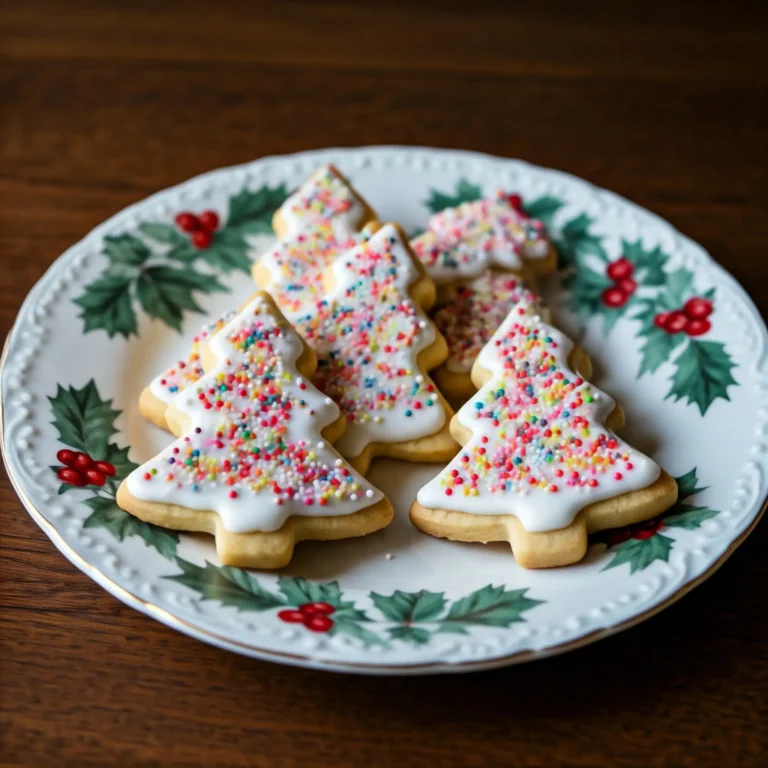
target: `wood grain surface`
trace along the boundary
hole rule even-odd
[[[3,0],[0,13],[0,324],[6,334],[24,296],[58,255],[106,217],[149,194],[206,170],[271,154],[324,146],[399,143],[475,149],[563,169],[613,190],[658,213],[699,242],[744,284],[764,313],[768,307],[768,253],[766,12],[755,3],[644,3],[362,2],[134,2]],[[420,679],[370,678],[306,671],[240,658],[183,636],[125,607],[68,563],[26,514],[3,473],[0,491],[0,764],[7,766],[504,766],[763,766],[768,764],[768,558],[768,524],[763,523],[716,576],[664,613],[614,638],[556,658],[494,672]]]

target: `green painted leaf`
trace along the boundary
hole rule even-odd
[[[523,621],[522,614],[543,602],[525,597],[526,589],[506,590],[504,586],[495,587],[489,584],[452,604],[446,616],[440,620],[444,631],[453,626],[476,625],[504,627],[516,622]]]
[[[557,212],[565,204],[559,199],[552,196],[544,196],[523,205],[524,212],[530,217],[541,221],[548,229],[552,229],[554,216]]]
[[[678,487],[678,496],[679,500],[683,500],[707,489],[709,487],[697,487],[697,469],[696,467],[676,479]]]
[[[134,236],[125,234],[117,236],[106,236],[104,239],[104,252],[112,264],[121,264],[134,266],[138,266],[142,264],[150,257],[151,253],[144,243]]]
[[[388,597],[372,592],[370,596],[375,605],[388,620],[402,622],[422,622],[435,620],[442,611],[446,603],[443,593],[436,593],[423,590],[416,593],[409,593],[398,590]]]
[[[186,264],[191,264],[202,255],[202,251],[194,246],[190,241],[184,239],[184,243],[180,243],[169,250],[166,255],[168,258]]]
[[[174,557],[179,539],[178,533],[142,521],[119,508],[113,498],[109,498],[101,496],[93,496],[83,502],[93,509],[91,515],[84,521],[83,528],[105,528],[119,541],[130,536],[138,536],[143,539],[146,545],[155,549],[164,557],[170,559]]]
[[[210,247],[198,252],[204,261],[216,269],[226,273],[235,270],[239,270],[249,274],[253,262],[248,255],[248,246],[241,232],[228,228],[216,234]]]
[[[132,274],[136,269],[131,266],[131,272],[120,274],[109,273],[85,286],[83,294],[73,302],[82,308],[79,317],[84,319],[84,333],[99,329],[105,330],[110,338],[118,334],[127,338],[132,334],[137,334],[136,317],[131,302],[131,289],[135,279]]]
[[[660,305],[660,311],[668,311],[680,309],[692,291],[693,273],[685,268],[680,268],[666,275],[666,285],[665,290],[660,293],[658,297],[658,301]]]
[[[437,213],[447,208],[457,207],[463,203],[481,199],[482,195],[481,187],[472,184],[465,179],[461,179],[456,186],[455,194],[445,194],[433,189],[430,192],[430,196],[425,203],[426,207],[433,213]]]
[[[331,616],[335,623],[329,631],[329,635],[342,634],[348,635],[361,641],[367,647],[374,645],[387,645],[387,641],[374,632],[364,626],[357,621],[346,617],[340,617],[337,613]]]
[[[244,570],[228,566],[216,566],[206,560],[204,568],[178,557],[174,560],[182,570],[181,574],[163,577],[184,585],[199,593],[204,600],[218,600],[222,605],[235,608],[239,611],[261,611],[284,606],[285,602],[278,596],[264,589],[256,578]]]
[[[170,245],[176,247],[190,244],[189,239],[182,234],[172,225],[154,222],[145,222],[139,225],[139,230],[148,237],[157,242]]]
[[[112,408],[112,400],[102,400],[98,392],[95,382],[92,378],[83,388],[77,389],[70,386],[67,390],[58,384],[56,395],[48,398],[54,417],[52,424],[58,431],[60,441],[67,446],[86,452],[95,460],[105,459],[110,438],[115,431],[114,422],[121,411]]]
[[[630,539],[611,548],[610,551],[615,553],[613,559],[601,570],[607,570],[628,563],[630,567],[631,574],[644,569],[657,560],[668,561],[669,554],[674,540],[661,534],[657,533],[647,539]]]
[[[670,334],[660,328],[653,326],[645,335],[645,340],[640,350],[641,356],[641,364],[638,374],[638,378],[647,373],[653,373],[664,363],[670,361],[674,350],[685,338],[683,334]]]
[[[427,643],[432,636],[431,632],[424,628],[405,625],[391,628],[387,631],[392,639],[413,643],[417,645],[422,645]]]
[[[716,398],[729,400],[728,387],[737,384],[731,373],[736,366],[726,351],[723,343],[718,342],[690,340],[684,350],[675,360],[675,372],[671,379],[672,385],[666,398],[674,397],[675,401],[685,398],[689,404],[695,403],[703,416]]]
[[[106,454],[104,460],[109,462],[114,465],[116,470],[115,480],[123,480],[135,469],[139,466],[128,458],[129,447],[120,448],[116,443],[110,443],[107,447]]]
[[[168,266],[157,266],[146,269],[142,274],[137,284],[137,293],[143,309],[151,317],[159,319],[171,327],[180,331],[184,310],[204,312],[193,297],[193,291],[199,291],[205,293],[226,290],[213,276],[195,272],[188,268],[180,268]]]
[[[565,224],[559,235],[555,239],[555,245],[558,252],[559,268],[564,269],[570,267],[580,267],[585,259],[590,255],[595,256],[607,263],[609,259],[608,255],[602,245],[602,237],[589,232],[594,220],[584,214],[581,214]]]
[[[338,608],[342,603],[342,595],[337,581],[326,583],[311,582],[301,577],[289,577],[281,576],[278,580],[278,585],[286,600],[289,605],[299,606],[305,603],[318,602],[326,602]]]
[[[622,255],[634,264],[636,268],[640,273],[636,278],[637,282],[647,286],[659,286],[665,283],[666,275],[663,269],[668,257],[658,246],[646,251],[642,246],[642,241],[639,239],[633,243],[622,239]]]
[[[288,192],[284,184],[272,188],[265,186],[255,192],[244,189],[230,199],[228,217],[225,225],[225,229],[237,226],[243,227],[243,232],[248,234],[271,233],[271,220],[274,213],[282,204],[288,196]],[[260,231],[254,231],[254,227],[258,227]]]
[[[687,530],[693,530],[699,528],[703,522],[719,514],[719,510],[714,510],[705,506],[696,506],[677,503],[664,518],[664,524],[670,528],[681,528]]]

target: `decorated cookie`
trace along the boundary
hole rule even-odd
[[[466,285],[458,286],[454,299],[438,310],[434,317],[435,324],[446,340],[449,352],[447,360],[434,372],[434,377],[441,391],[452,405],[457,406],[462,404],[477,391],[472,382],[470,374],[475,359],[513,307],[523,300],[533,304],[537,299],[520,277],[507,273],[489,271]]]
[[[556,266],[556,255],[543,223],[529,217],[522,211],[519,197],[498,192],[495,198],[466,202],[454,208],[448,208],[431,217],[425,232],[411,242],[414,251],[437,286],[439,303],[449,300],[457,286],[479,276],[491,268],[518,273],[542,274],[552,272]]]
[[[273,227],[279,239],[276,245],[268,251],[254,264],[253,277],[259,287],[270,292],[281,310],[291,322],[315,304],[323,295],[323,273],[337,256],[361,242],[365,225],[376,220],[375,214],[334,166],[320,167],[276,212],[273,219]]]
[[[377,229],[372,225],[369,239],[336,259],[326,273],[327,292],[322,300],[292,322],[318,356],[318,368],[313,381],[318,388],[335,400],[346,418],[347,430],[336,446],[357,470],[365,474],[374,456],[387,456],[415,461],[447,461],[459,448],[449,433],[450,408],[427,373],[447,357],[446,342],[424,312],[434,302],[434,286],[413,255],[401,230],[390,223]]]
[[[208,342],[215,364],[196,383],[188,385],[167,410],[166,419],[178,440],[129,475],[119,488],[116,501],[125,510],[147,522],[174,529],[215,534],[218,554],[223,564],[259,568],[278,568],[290,562],[295,542],[307,539],[328,540],[365,535],[388,525],[394,513],[387,499],[344,461],[328,442],[341,434],[344,420],[335,404],[312,385],[310,380],[317,358],[292,329],[266,293],[259,293]]]
[[[140,411],[148,419],[163,429],[169,429],[166,419],[166,411],[168,407],[185,388],[197,382],[204,373],[202,357],[202,348],[204,343],[237,314],[234,309],[205,324],[194,337],[189,351],[184,359],[180,360],[152,380],[149,386],[142,391],[139,402]]]
[[[611,398],[573,371],[579,352],[565,335],[543,321],[536,304],[523,297],[480,353],[472,369],[472,380],[480,389],[452,420],[452,433],[464,447],[437,477],[421,489],[411,508],[412,523],[429,534],[461,541],[509,541],[519,564],[532,568],[559,566],[579,561],[586,553],[588,532],[628,525],[653,518],[677,501],[677,483],[654,462],[611,432],[623,424],[623,414]]]

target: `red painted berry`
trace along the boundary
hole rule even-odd
[[[521,212],[522,208],[522,199],[520,195],[516,194],[512,194],[507,196],[507,201],[510,207],[516,211]]]
[[[56,473],[58,478],[63,482],[73,486],[80,487],[84,486],[87,482],[80,472],[75,469],[65,467],[59,469]]]
[[[699,336],[708,332],[711,328],[711,324],[709,320],[705,319],[689,319],[686,323],[684,329],[686,334],[690,336]]]
[[[76,456],[75,452],[69,449],[61,449],[56,455],[58,461],[65,466],[70,467],[74,464],[75,456]]]
[[[605,289],[601,296],[603,302],[607,307],[617,308],[623,306],[628,299],[628,295],[620,288],[615,286]]]
[[[177,226],[181,231],[189,233],[193,232],[199,229],[200,225],[200,222],[197,216],[189,212],[180,212],[175,218],[175,222]]]
[[[94,468],[90,468],[85,470],[85,477],[87,480],[88,484],[99,486],[103,486],[106,481],[106,476],[101,472]]]
[[[303,623],[306,617],[300,611],[289,609],[280,611],[277,615],[280,620],[287,623]]]
[[[207,210],[200,214],[199,219],[200,228],[212,232],[218,229],[220,220],[218,215],[215,211]]]
[[[628,527],[613,530],[608,532],[607,536],[608,546],[615,546],[629,540],[632,534],[630,529]]]
[[[116,474],[116,469],[114,465],[108,462],[104,461],[98,461],[93,464],[95,469],[107,476],[112,477]]]
[[[607,276],[612,280],[617,283],[622,280],[629,277],[633,274],[634,268],[633,264],[626,257],[622,257],[617,260],[609,264],[606,271]]]
[[[210,246],[213,239],[213,233],[207,230],[200,229],[192,233],[191,239],[194,246],[199,249],[205,249]]]
[[[684,314],[691,320],[698,320],[707,318],[713,312],[713,305],[711,301],[707,299],[699,297],[695,297],[688,300],[683,307]]]
[[[654,325],[659,328],[666,329],[666,324],[669,318],[670,312],[658,313],[654,318]]]
[[[71,466],[81,471],[82,471],[92,466],[93,462],[91,458],[86,453],[82,452],[76,452],[74,455],[74,459]]]
[[[632,527],[631,532],[632,538],[640,540],[647,540],[657,533],[663,526],[663,521],[659,519],[654,519]]]
[[[324,614],[313,614],[305,618],[304,625],[310,630],[316,632],[327,632],[334,626],[334,621]]]
[[[618,283],[618,287],[622,290],[629,296],[633,294],[637,288],[637,283],[632,277],[623,279]]]
[[[312,603],[307,603],[300,606],[299,609],[305,616],[320,614],[328,615],[335,612],[336,608],[327,602],[316,602]]]
[[[683,331],[688,321],[682,311],[677,310],[670,313],[665,323],[664,329],[671,334],[675,334]]]

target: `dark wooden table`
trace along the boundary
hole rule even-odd
[[[743,283],[764,312],[768,307],[768,242],[766,14],[732,3],[528,3],[514,10],[502,2],[380,3],[351,2],[209,3],[4,0],[0,16],[0,323],[6,333],[24,296],[58,254],[111,214],[157,190],[209,169],[271,154],[332,145],[409,143],[482,150],[571,171],[655,211],[701,243]],[[768,559],[768,524],[763,523],[718,574],[673,608],[620,636],[550,660],[494,672],[422,679],[365,678],[299,670],[240,658],[182,636],[120,604],[66,561],[28,517],[3,474],[0,508],[0,765],[38,766],[508,766],[763,766],[768,764]]]

